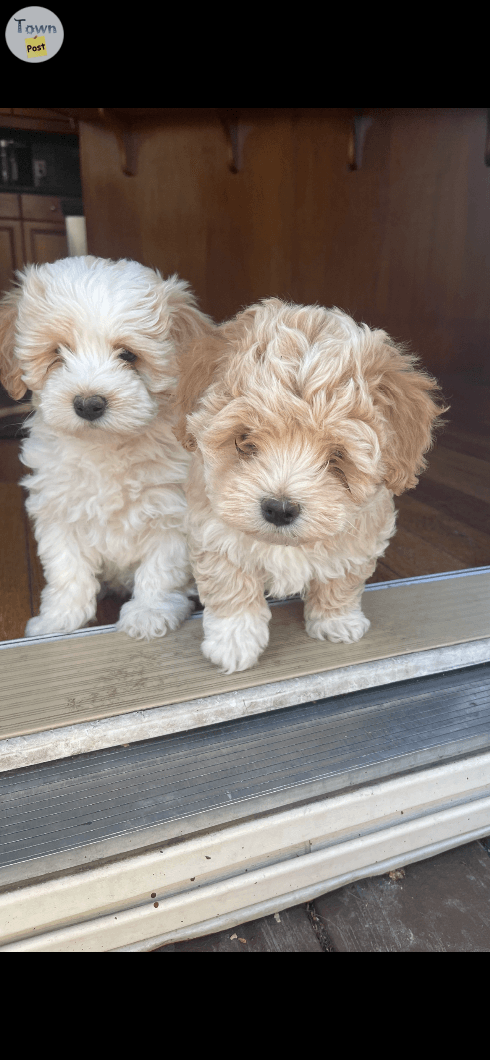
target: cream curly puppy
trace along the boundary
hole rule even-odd
[[[264,593],[280,598],[300,592],[304,598],[306,631],[311,637],[346,642],[358,641],[370,626],[359,604],[364,586],[395,530],[394,496],[415,485],[440,407],[436,405],[437,383],[416,367],[416,359],[396,347],[385,332],[358,325],[341,310],[291,305],[272,298],[249,308],[186,351],[178,386],[179,419],[177,435],[188,450],[195,452],[186,490],[189,508],[189,539],[192,564],[204,610],[203,654],[227,674],[253,666],[266,646],[271,615]]]
[[[17,400],[30,388],[35,412],[29,423],[29,437],[23,442],[21,459],[32,471],[23,481],[46,579],[39,615],[27,623],[26,636],[74,631],[94,618],[100,583],[132,591],[132,597],[121,609],[118,628],[139,639],[157,637],[178,626],[192,608],[185,590],[190,572],[184,529],[185,499],[183,488],[190,460],[172,433],[172,405],[175,388],[177,355],[189,340],[211,333],[212,323],[198,311],[187,284],[175,276],[163,281],[159,273],[130,260],[113,261],[87,256],[27,267],[18,275],[18,287],[5,297],[0,308],[1,381]]]

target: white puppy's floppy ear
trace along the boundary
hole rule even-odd
[[[423,455],[431,446],[438,417],[448,409],[440,403],[441,395],[437,381],[417,367],[418,358],[399,350],[383,332],[378,332],[379,340],[375,348],[375,356],[368,374],[372,398],[375,406],[382,416],[382,424],[380,440],[385,471],[385,484],[396,496],[415,486],[418,480],[417,476],[427,466]]]
[[[27,389],[21,378],[21,369],[15,353],[16,333],[16,326],[21,293],[20,289],[15,289],[5,295],[0,304],[0,381],[12,398],[18,400],[23,397]]]
[[[209,317],[198,309],[195,297],[186,281],[180,280],[176,274],[163,281],[159,270],[152,270],[160,308],[158,328],[162,339],[166,340],[165,349],[165,358],[167,371],[179,375],[189,347],[197,344],[212,334],[215,326]],[[162,375],[161,390],[167,390],[169,383],[168,373]]]
[[[187,428],[187,417],[195,411],[200,399],[206,392],[213,382],[218,366],[227,354],[227,343],[218,328],[213,328],[208,334],[189,344],[183,353],[178,381],[176,402],[178,411],[178,417],[175,429],[176,437],[187,451],[194,451],[197,447],[196,436]]]
[[[178,351],[185,349],[191,341],[195,341],[210,334],[214,327],[210,318],[199,310],[196,303],[196,299],[187,282],[174,275],[165,280],[161,280],[160,274],[157,272],[160,282],[160,291],[162,302],[162,320],[169,329]]]

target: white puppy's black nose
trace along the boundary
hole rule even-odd
[[[286,498],[264,498],[261,503],[261,508],[264,519],[268,522],[276,526],[283,526],[291,524],[297,517],[300,511],[300,506],[292,502]]]
[[[100,418],[103,414],[107,406],[107,401],[102,395],[92,395],[88,397],[77,395],[73,401],[74,408],[77,415],[84,419],[91,421]]]

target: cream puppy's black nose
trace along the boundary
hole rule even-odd
[[[274,498],[264,498],[261,503],[261,508],[264,519],[268,522],[278,526],[283,526],[291,524],[297,517],[300,511],[300,506],[285,498],[278,499]]]
[[[91,421],[100,418],[103,414],[107,406],[107,401],[102,395],[92,395],[85,398],[78,394],[73,401],[74,408],[77,415],[84,419]]]

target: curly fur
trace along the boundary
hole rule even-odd
[[[267,643],[270,614],[263,592],[280,598],[300,592],[305,600],[305,624],[309,636],[347,642],[362,638],[369,625],[359,606],[364,585],[396,529],[393,496],[413,487],[425,465],[423,453],[430,447],[433,427],[443,409],[437,403],[438,383],[417,367],[417,359],[392,342],[386,332],[359,325],[340,310],[286,304],[275,298],[251,307],[186,349],[176,394],[179,411],[177,436],[194,455],[187,486],[190,552],[200,597],[205,606],[203,654],[228,673],[254,665]],[[299,514],[290,524],[273,525],[264,518],[263,504],[271,498],[282,505],[294,504]]]
[[[178,353],[190,341],[213,331],[210,320],[198,311],[187,284],[175,276],[163,281],[159,273],[130,260],[112,261],[88,256],[25,268],[18,276],[18,286],[6,295],[0,308],[1,380],[15,399],[32,389],[34,412],[29,424],[29,436],[22,444],[21,460],[32,472],[22,480],[29,493],[26,505],[32,519],[47,583],[43,591],[40,615],[28,621],[27,636],[72,631],[93,619],[101,582],[133,592],[132,598],[122,606],[118,628],[135,637],[155,637],[177,627],[192,607],[185,590],[190,572],[184,529],[185,499],[183,488],[190,460],[172,431]],[[74,398],[103,396],[108,404],[101,418],[89,422],[75,413]],[[137,358],[131,363],[121,357],[127,350]]]

